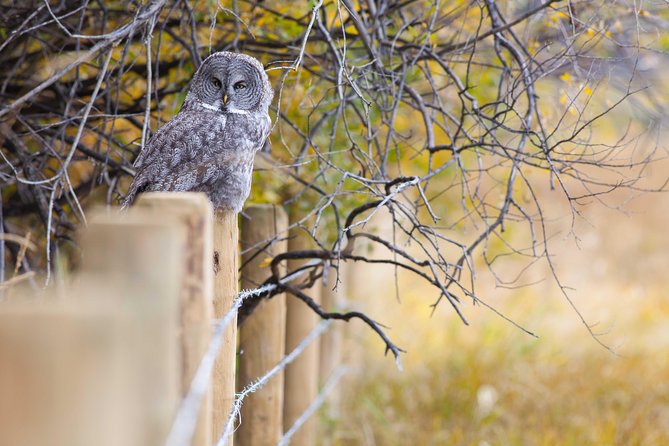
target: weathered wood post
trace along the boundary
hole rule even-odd
[[[263,375],[283,358],[285,350],[286,303],[284,294],[280,294],[260,303],[240,327],[239,340],[239,373],[237,381],[239,390]],[[249,218],[242,220],[241,237],[241,247],[246,251],[242,256],[243,266],[241,280],[243,289],[257,288],[270,274],[267,262],[271,257],[286,251],[287,245],[285,238],[288,226],[287,214],[282,208],[268,204],[248,206],[244,212]],[[248,397],[242,407],[241,417],[243,421],[236,433],[236,441],[239,446],[275,446],[283,432],[283,374],[278,374],[264,388]],[[270,242],[278,236],[285,239]]]
[[[323,334],[320,340],[319,386],[323,387],[332,374],[342,363],[343,326],[335,322],[331,328]],[[321,293],[323,308],[328,311],[341,311],[345,308],[346,289],[345,268],[349,266],[340,261],[339,268],[339,277],[335,268],[330,267],[327,272],[327,280],[323,283]],[[325,407],[327,419],[335,420],[339,417],[340,393],[336,388],[329,396]],[[332,432],[326,430],[321,441],[324,446],[331,444]]]
[[[182,286],[182,323],[184,348],[182,384],[182,395],[188,391],[192,378],[211,339],[212,318],[219,319],[229,312],[238,293],[238,239],[237,216],[234,212],[218,210],[212,214],[211,206],[205,195],[189,193],[179,194],[172,193],[164,194],[143,194],[138,201],[139,207],[171,212],[185,225],[188,236],[188,243],[183,253],[186,272]],[[225,330],[223,344],[214,368],[211,393],[204,400],[192,446],[210,445],[219,437],[229,415],[235,395],[236,333],[236,317]]]
[[[318,393],[319,342],[314,342],[291,364],[285,370],[283,427],[285,432],[289,429],[316,397]],[[319,318],[306,304],[292,296],[287,296],[286,339],[286,351],[292,351],[307,334],[317,325]],[[297,446],[311,446],[316,444],[316,419],[310,418],[296,433],[292,438],[291,444]],[[288,251],[294,251],[310,249],[311,245],[308,234],[298,227],[290,230]],[[315,286],[305,292],[317,302],[320,302],[320,286]],[[293,260],[288,263],[288,271],[292,271],[307,263],[303,260]]]
[[[341,354],[342,344],[342,333],[340,329],[341,324],[335,324],[330,330],[322,335],[320,343],[319,382],[321,386],[326,382],[332,373],[342,362]],[[322,307],[327,311],[341,312],[345,304],[346,288],[346,283],[344,270],[345,266],[342,261],[339,266],[339,277],[335,268],[330,267],[327,272],[327,280],[323,283],[321,293]]]
[[[180,373],[181,394],[182,398],[188,393],[192,380],[211,339],[211,334],[213,311],[213,212],[212,207],[206,195],[202,193],[146,193],[139,196],[135,207],[151,210],[159,215],[174,215],[186,230],[186,243],[180,256],[183,264],[183,273],[181,282],[180,319],[181,368]],[[199,412],[198,423],[191,446],[210,446],[212,442],[212,398],[211,389],[205,397]]]
[[[318,384],[321,389],[342,364],[343,327],[341,323],[335,322],[330,329],[321,336],[320,357],[318,369],[319,380]],[[341,311],[345,308],[346,288],[346,283],[344,269],[349,265],[339,262],[339,275],[334,267],[330,267],[327,271],[327,279],[323,284],[321,296],[323,308],[328,311]],[[341,393],[337,387],[328,396],[323,412],[328,422],[320,423],[318,435],[322,446],[328,446],[334,444],[333,437],[334,424],[328,421],[339,419],[340,397]]]
[[[237,215],[233,212],[220,210],[216,210],[214,222],[214,317],[219,320],[230,310],[238,293],[238,236]],[[236,316],[226,329],[224,336],[224,343],[215,365],[213,376],[213,438],[218,439],[222,432],[231,409],[235,394],[236,335]],[[227,444],[232,446],[232,438]]]

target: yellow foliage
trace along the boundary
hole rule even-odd
[[[273,259],[272,257],[265,257],[261,262],[259,265],[260,268],[266,268],[270,266]]]

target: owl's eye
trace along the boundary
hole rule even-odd
[[[241,90],[247,88],[247,86],[246,82],[242,81],[241,81],[234,83],[233,88],[236,90]]]
[[[221,81],[219,79],[215,78],[212,81],[213,85],[217,88],[220,89],[222,85]]]

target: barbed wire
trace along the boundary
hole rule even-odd
[[[289,444],[292,437],[307,420],[313,416],[316,412],[324,403],[331,392],[348,370],[347,366],[338,366],[331,374],[315,399],[295,421],[291,427],[287,430],[277,443],[277,446],[286,446]]]
[[[305,337],[298,343],[296,347],[277,364],[265,374],[247,386],[237,395],[223,432],[216,443],[216,446],[225,446],[234,432],[234,426],[235,422],[240,415],[242,404],[247,396],[261,389],[270,380],[284,369],[288,365],[298,357],[310,344],[327,330],[333,321],[330,320],[323,320]]]
[[[247,299],[254,297],[259,297],[276,290],[282,284],[288,283],[308,273],[308,269],[301,269],[281,279],[278,284],[271,283],[252,289],[242,290],[236,297],[231,308],[214,325],[212,337],[204,355],[191,382],[188,393],[182,400],[164,446],[186,446],[190,445],[195,431],[202,402],[212,379],[212,374],[216,359],[224,341],[225,329],[235,318],[243,302]]]

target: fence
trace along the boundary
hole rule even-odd
[[[297,444],[316,445],[317,429],[312,417],[343,373],[339,365],[340,334],[326,321],[319,321],[303,303],[278,295],[263,301],[241,327],[237,346],[237,311],[244,300],[276,285],[261,285],[269,275],[264,267],[271,257],[288,249],[304,249],[307,237],[289,230],[288,217],[282,208],[264,204],[247,208],[241,231],[242,263],[241,285],[246,291],[239,292],[237,215],[213,210],[204,194],[145,194],[129,212],[97,211],[81,237],[81,266],[77,274],[45,290],[11,288],[0,308],[0,442],[9,446],[138,445],[197,446]],[[331,308],[342,305],[331,284],[323,285],[323,306]],[[299,279],[299,272],[281,280],[285,282]],[[319,300],[321,289],[311,289],[311,295]]]

